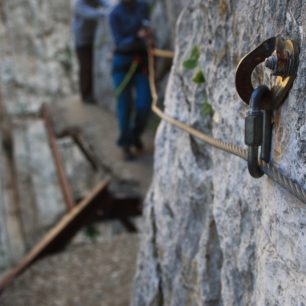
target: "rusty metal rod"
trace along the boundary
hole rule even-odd
[[[45,103],[42,107],[42,115],[44,119],[45,124],[49,140],[50,145],[53,155],[56,167],[58,177],[60,185],[64,198],[64,199],[66,206],[68,212],[72,210],[75,204],[73,198],[71,188],[66,175],[63,164],[56,141],[56,138],[55,133],[52,127],[49,115],[48,108],[46,104]]]

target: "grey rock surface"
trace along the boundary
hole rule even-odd
[[[111,32],[107,16],[100,19],[97,29],[95,38],[94,75],[94,84],[95,96],[98,104],[111,111],[115,112],[115,98],[113,92],[113,84],[111,76],[111,71],[112,55],[114,47],[112,39]],[[113,0],[114,4],[118,1],[114,1]]]
[[[175,32],[177,19],[183,8],[188,5],[190,1],[188,0],[175,0],[177,1],[169,0],[164,0],[163,2],[165,7],[165,11],[167,16],[167,22],[169,26],[170,30],[170,36],[171,34],[170,41],[172,46],[174,46],[176,31]]]
[[[64,167],[67,178],[71,187],[71,192],[76,203],[81,199],[85,197],[89,194],[93,187],[97,185],[99,181],[99,176],[97,172],[90,163],[85,156],[79,147],[71,137],[65,137],[57,141],[60,153]]]
[[[153,182],[146,201],[145,226],[138,262],[132,305],[163,305],[172,306],[189,305],[306,305],[305,287],[306,281],[306,250],[305,205],[266,176],[258,180],[251,178],[245,162],[236,157],[209,147],[175,127],[164,122],[159,126],[156,143],[154,174]],[[183,11],[178,21],[175,48],[176,54],[168,85],[165,103],[165,113],[217,138],[244,147],[244,118],[248,108],[239,98],[234,86],[235,72],[239,59],[266,39],[279,33],[298,42],[300,49],[300,62],[296,80],[283,106],[275,112],[272,155],[272,162],[285,174],[306,188],[305,129],[305,75],[306,55],[305,18],[306,4],[302,1],[267,1],[263,2],[249,1],[214,1],[194,0],[189,3]],[[188,58],[194,46],[199,46],[201,53],[198,65],[204,72],[206,83],[199,85],[192,82],[193,72],[183,68],[182,62]],[[260,68],[253,77],[256,82],[274,82],[269,73]],[[214,113],[212,117],[206,115],[202,108],[205,101],[212,106]]]
[[[10,1],[5,0],[0,3],[1,16],[0,23],[0,51],[1,61],[0,78],[2,86],[2,93],[7,110],[9,114],[15,114],[36,113],[43,102],[50,102],[76,91],[76,66],[73,53],[70,25],[70,0],[60,1],[32,1],[28,0],[22,1],[18,0]]]
[[[0,173],[1,177],[0,184],[1,182],[0,189],[0,271],[1,271],[8,265],[9,261],[9,247],[7,239],[7,233],[5,215],[6,204],[5,193],[5,163],[4,156],[2,148],[1,147],[0,162]],[[1,136],[1,142],[3,141]]]
[[[59,183],[52,153],[43,120],[29,120],[16,123],[13,133],[14,162],[16,171],[17,199],[23,231],[26,240],[27,248],[31,247],[36,242],[41,239],[47,228],[56,223],[65,211],[65,204]]]
[[[0,114],[0,135],[5,140],[1,142],[1,178],[1,194],[0,209],[2,214],[0,230],[2,255],[0,259],[0,273],[7,267],[18,262],[25,253],[58,219],[66,211],[58,181],[53,159],[43,121],[38,119],[40,107],[44,102],[52,102],[76,91],[76,66],[73,51],[70,26],[70,0],[42,1],[31,0],[21,1],[17,0],[11,1],[0,1],[0,93],[1,97]]]

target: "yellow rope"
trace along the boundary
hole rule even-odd
[[[159,109],[157,105],[158,99],[158,95],[155,83],[155,79],[154,56],[166,58],[174,58],[174,52],[165,50],[155,49],[151,49],[148,51],[149,57],[149,79],[150,87],[152,98],[152,111],[167,122],[183,130],[206,143],[226,152],[233,154],[247,161],[247,149],[242,148],[236,145],[224,142],[207,135],[200,131],[168,115],[160,109]],[[294,181],[284,175],[275,167],[271,164],[268,164],[260,160],[259,163],[261,170],[275,181],[294,195],[304,203],[306,204],[306,191],[299,185]]]
[[[151,49],[152,55],[159,57],[167,58],[172,59],[174,56],[175,55],[173,51],[158,49]]]

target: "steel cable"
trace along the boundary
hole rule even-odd
[[[157,106],[158,99],[158,95],[155,83],[155,68],[154,57],[173,58],[175,54],[171,51],[156,49],[148,49],[149,63],[149,80],[152,99],[152,111],[167,122],[183,130],[206,143],[218,149],[235,155],[247,161],[247,150],[236,145],[224,142],[218,139],[216,139],[174,118],[168,115]],[[266,163],[260,160],[259,165],[262,171],[268,176],[304,203],[306,205],[306,190],[296,182],[283,174],[274,166],[270,163]]]

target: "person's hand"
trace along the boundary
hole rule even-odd
[[[146,39],[151,37],[152,36],[152,32],[150,28],[141,28],[137,33],[137,37],[142,39]]]

